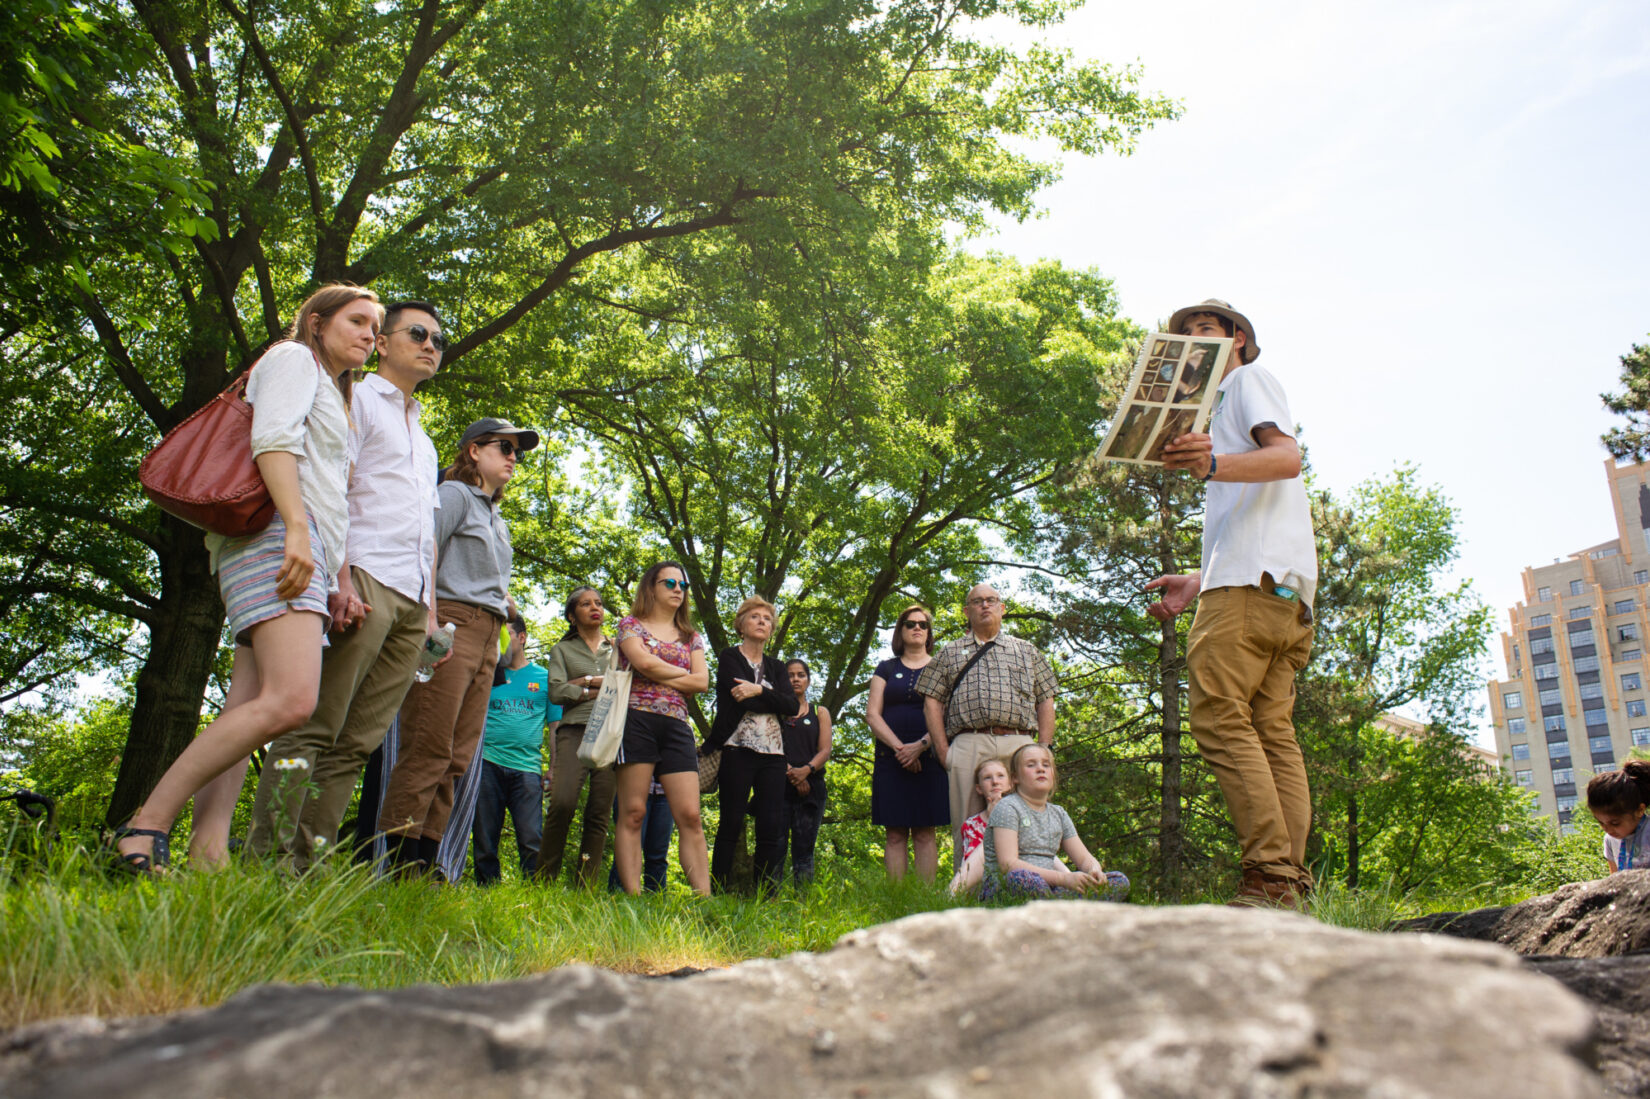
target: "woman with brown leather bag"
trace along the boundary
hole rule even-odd
[[[345,548],[349,380],[371,355],[383,312],[372,290],[333,284],[311,294],[301,306],[288,338],[271,346],[253,367],[244,394],[252,409],[251,452],[273,500],[276,515],[265,530],[238,538],[209,533],[205,536],[236,646],[230,687],[221,712],[179,756],[126,826],[116,831],[118,866],[140,875],[168,863],[170,829],[187,801],[195,797],[190,855],[195,864],[213,867],[225,864],[230,821],[251,751],[307,721],[316,703],[325,635],[330,623],[327,601]]]

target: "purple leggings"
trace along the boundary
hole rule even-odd
[[[1000,879],[988,876],[981,887],[981,899],[990,900],[1000,892],[1007,897],[1027,897],[1086,896],[1066,888],[1050,886],[1041,876],[1028,869],[1015,869]],[[1125,875],[1117,871],[1104,871],[1108,886],[1092,895],[1095,900],[1120,901],[1129,892],[1130,882]]]

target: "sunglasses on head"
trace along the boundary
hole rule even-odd
[[[685,580],[678,580],[670,578],[662,578],[657,581],[672,591],[680,589],[685,593],[688,588],[688,582]]]
[[[432,332],[426,325],[419,324],[411,324],[399,329],[391,330],[382,334],[386,336],[405,331],[415,343],[422,344],[428,339],[437,351],[444,351],[447,346],[447,338],[440,330]]]

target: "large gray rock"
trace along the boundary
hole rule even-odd
[[[1530,969],[1558,980],[1594,1006],[1599,1023],[1598,1063],[1609,1090],[1621,1095],[1650,1097],[1650,953],[1622,957],[1582,958],[1531,957],[1524,960]]]
[[[1554,892],[1509,907],[1484,909],[1463,913],[1441,913],[1397,923],[1394,930],[1437,932],[1459,937],[1499,943],[1525,955],[1553,955],[1573,958],[1614,956],[1650,949],[1650,869],[1614,873],[1601,880],[1568,884]]]
[[[70,1021],[14,1034],[0,1091],[15,1097],[420,1097],[820,1095],[839,1096],[1594,1096],[1603,1088],[1589,1064],[1594,1025],[1589,1009],[1557,983],[1527,972],[1501,948],[1438,937],[1363,935],[1277,912],[1046,902],[1008,910],[960,910],[917,916],[847,936],[828,953],[759,961],[682,980],[650,981],[577,966],[509,984],[378,992],[310,987],[253,988],[220,1006],[119,1035],[98,1035],[95,1024]]]

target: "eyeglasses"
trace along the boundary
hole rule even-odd
[[[921,620],[908,620],[902,624],[906,630],[925,630],[929,629],[929,623]]]
[[[991,597],[976,597],[968,600],[968,605],[979,607],[986,607],[999,605],[1001,601],[999,597],[993,596]]]
[[[477,444],[481,446],[497,446],[504,457],[518,457],[523,455],[527,452],[510,439],[496,439]]]
[[[411,324],[401,329],[391,330],[380,334],[387,336],[399,332],[406,331],[415,344],[423,344],[427,339],[437,351],[444,351],[448,345],[446,336],[439,330],[433,331],[421,324]]]
[[[661,578],[657,582],[667,587],[667,589],[674,591],[680,589],[685,593],[688,588],[688,582],[685,580],[678,580],[670,578]]]

